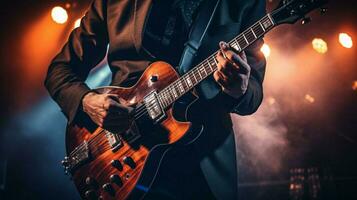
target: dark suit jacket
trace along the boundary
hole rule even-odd
[[[112,85],[126,86],[132,84],[146,67],[155,59],[147,55],[143,49],[142,42],[145,20],[153,0],[94,0],[82,21],[81,26],[73,31],[60,53],[54,58],[49,67],[45,85],[53,99],[57,102],[68,119],[72,123],[79,111],[82,97],[91,90],[84,82],[92,68],[105,57],[109,43],[108,56],[108,62],[112,72]],[[200,91],[202,107],[208,108],[210,114],[196,115],[206,127],[204,134],[195,144],[195,148],[200,156],[200,162],[201,168],[215,196],[224,199],[235,199],[237,190],[237,176],[234,139],[231,128],[230,111],[243,115],[251,114],[257,110],[263,98],[262,85],[265,69],[265,59],[259,50],[263,42],[259,40],[246,50],[247,59],[252,69],[248,89],[245,95],[239,99],[234,99],[222,93],[212,79],[206,81],[206,86]],[[209,30],[198,53],[196,62],[204,58],[217,49],[219,40],[228,41],[253,23],[265,14],[265,0],[222,0]],[[214,104],[215,108],[211,109]]]

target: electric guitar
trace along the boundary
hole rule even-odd
[[[194,141],[200,135],[202,127],[192,132],[192,123],[186,120],[177,121],[172,113],[176,109],[175,103],[181,96],[190,94],[193,88],[203,80],[212,74],[217,68],[216,52],[207,58],[180,77],[172,66],[167,63],[159,61],[150,64],[135,85],[129,88],[111,86],[95,89],[97,93],[117,94],[120,98],[121,104],[134,107],[134,121],[127,131],[119,133],[113,133],[97,126],[87,117],[68,126],[66,134],[66,147],[67,155],[62,162],[66,172],[70,174],[82,198],[87,199],[142,199],[149,190],[156,176],[160,163],[168,149],[185,141],[185,143]],[[301,19],[307,23],[306,14],[315,9],[320,8],[323,13],[326,9],[321,8],[328,0],[282,0],[276,9],[259,20],[254,24],[229,42],[230,46],[238,52],[242,52],[246,48],[269,31],[278,25],[288,23],[292,24]],[[180,111],[184,113],[189,111],[190,105],[195,102],[196,97]]]

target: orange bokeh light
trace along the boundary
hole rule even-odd
[[[263,45],[260,50],[261,50],[261,51],[264,55],[267,59],[269,57],[271,53],[271,50],[269,46],[270,45],[264,44]]]
[[[74,24],[74,28],[78,28],[79,27],[81,22],[81,18],[79,19],[77,19]]]
[[[66,23],[68,19],[68,15],[66,10],[63,8],[59,6],[57,6],[53,8],[51,12],[51,16],[54,22],[59,23],[57,24],[62,24]]]
[[[313,39],[312,43],[313,49],[317,52],[321,54],[325,54],[328,50],[328,48],[327,44],[323,39],[319,38],[314,38],[316,39]]]
[[[357,91],[357,80],[355,81],[354,81],[352,85],[352,89],[355,91]]]
[[[340,33],[339,36],[339,41],[342,46],[346,48],[352,48],[353,44],[353,41],[351,36],[350,36],[346,33]]]
[[[36,22],[28,24],[22,38],[18,45],[19,51],[18,58],[15,62],[21,69],[21,79],[23,84],[20,85],[18,91],[20,96],[25,96],[26,92],[31,91],[35,91],[43,87],[43,79],[51,60],[61,48],[68,35],[68,31],[65,26],[54,23],[50,11],[36,20]],[[21,98],[18,102],[19,104],[24,105],[30,103],[28,98]]]

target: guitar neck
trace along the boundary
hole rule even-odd
[[[217,70],[217,64],[218,62],[215,57],[218,52],[218,49],[217,51],[197,65],[178,79],[169,85],[164,89],[158,93],[158,99],[160,100],[162,108],[167,108],[179,98],[195,87],[195,86]],[[238,52],[242,52],[244,50],[258,39],[265,35],[265,34],[275,26],[275,24],[270,14],[267,14],[262,18],[250,27],[229,42],[227,43]]]

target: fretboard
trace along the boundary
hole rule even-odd
[[[169,85],[164,89],[158,93],[158,97],[163,108],[166,108],[176,101],[176,100],[195,87],[199,83],[210,75],[216,71],[218,62],[215,57],[218,52],[217,51],[204,60],[182,76],[178,79]],[[240,34],[229,42],[227,43],[238,52],[242,52],[246,48],[260,38],[275,26],[275,24],[270,15],[268,14]]]

